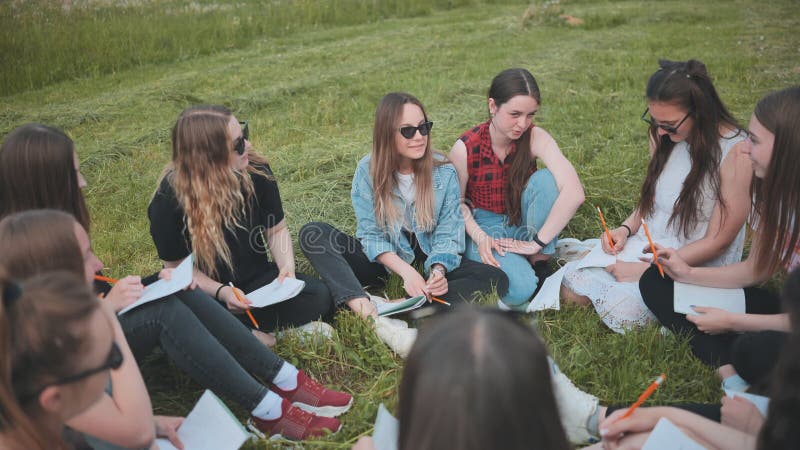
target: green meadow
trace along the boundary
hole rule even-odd
[[[610,226],[626,218],[635,204],[648,160],[646,126],[639,118],[645,107],[644,87],[659,58],[683,60],[694,57],[706,63],[723,100],[744,125],[758,99],[767,92],[800,83],[800,4],[796,0],[756,1],[732,0],[643,2],[571,0],[542,2],[457,0],[390,0],[182,2],[164,0],[13,1],[0,4],[0,133],[4,135],[21,124],[34,121],[60,127],[74,139],[89,186],[85,190],[92,213],[92,244],[112,276],[150,273],[160,267],[149,233],[146,209],[161,171],[171,156],[170,131],[180,111],[191,104],[224,104],[249,123],[254,148],[269,159],[278,180],[292,235],[307,221],[322,220],[354,233],[355,223],[349,195],[351,178],[357,161],[370,150],[373,113],[379,99],[389,91],[410,91],[424,103],[433,122],[433,146],[446,152],[463,130],[487,118],[486,91],[493,76],[506,67],[526,67],[536,76],[543,95],[536,123],[550,132],[578,171],[588,198],[561,237],[596,238],[600,231],[594,205],[601,205]],[[567,307],[534,315],[538,327],[560,367],[579,386],[608,403],[632,402],[658,373],[667,372],[668,382],[651,397],[650,404],[718,401],[722,393],[713,371],[695,359],[681,336],[662,336],[656,326],[618,336],[606,328],[593,309]],[[279,342],[276,352],[328,384],[355,394],[355,406],[343,418],[344,428],[335,435],[302,445],[321,448],[348,448],[362,435],[370,434],[379,402],[394,410],[403,363],[355,316],[342,310],[336,317],[337,337],[325,343],[304,343],[290,337]],[[142,364],[157,414],[186,414],[203,390],[158,352]],[[282,443],[250,442],[246,449],[284,448]],[[298,271],[313,271],[296,248]],[[569,26],[562,13],[583,21]],[[244,421],[246,412],[232,408]],[[481,300],[494,305],[496,296]]]

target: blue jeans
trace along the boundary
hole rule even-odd
[[[515,226],[509,225],[507,215],[476,208],[472,213],[474,218],[483,231],[494,238],[513,238],[518,240],[531,241],[546,220],[559,194],[555,180],[550,171],[546,169],[539,169],[529,179],[522,195],[521,224]],[[508,253],[501,257],[495,250],[494,256],[509,279],[509,290],[501,299],[507,306],[518,306],[530,300],[539,282],[528,259],[523,255]],[[477,245],[471,238],[467,237],[465,256],[474,261],[481,261]],[[540,253],[547,255],[554,253],[557,239],[554,239],[543,248]]]

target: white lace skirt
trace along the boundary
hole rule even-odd
[[[656,319],[644,303],[639,290],[638,282],[619,282],[603,268],[593,267],[574,270],[579,261],[572,261],[565,266],[565,273],[562,284],[577,294],[588,297],[602,320],[609,328],[618,333],[624,333],[630,329],[644,326]]]

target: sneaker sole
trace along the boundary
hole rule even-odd
[[[251,419],[248,419],[246,426],[249,431],[256,436],[262,440],[285,440],[291,442],[303,442],[301,441],[297,441],[284,437],[280,434],[276,434],[268,436],[262,431],[253,423]],[[329,435],[333,435],[338,433],[342,428],[341,422],[338,429],[330,433]]]
[[[326,406],[318,407],[298,402],[293,402],[292,405],[306,411],[322,417],[336,417],[348,411],[351,407],[353,403],[352,397],[350,401],[347,405],[339,406]]]

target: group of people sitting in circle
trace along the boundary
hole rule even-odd
[[[608,255],[644,245],[643,219],[652,233],[664,277],[650,260],[620,261],[603,268],[565,266],[562,300],[594,307],[611,330],[621,333],[657,321],[670,331],[687,335],[694,354],[717,369],[726,389],[762,391],[772,398],[766,419],[745,401],[726,399],[719,405],[640,408],[623,421],[624,406],[601,406],[597,398],[576,388],[558,368],[534,330],[509,313],[460,305],[496,292],[500,310],[524,311],[551,269],[559,235],[585,199],[577,173],[549,133],[533,123],[542,100],[535,78],[525,69],[506,69],[494,78],[488,92],[488,119],[463,133],[447,156],[431,149],[432,121],[421,102],[409,93],[390,92],[381,99],[375,113],[372,151],[356,166],[350,195],[357,222],[355,237],[323,221],[308,223],[299,230],[299,246],[318,276],[299,274],[276,179],[266,158],[252,150],[248,125],[222,106],[194,106],[182,111],[172,130],[172,158],[162,174],[148,208],[150,232],[163,269],[146,277],[131,275],[110,284],[95,280],[104,267],[91,248],[91,219],[82,191],[86,185],[73,141],[57,128],[33,123],[16,128],[4,138],[0,152],[0,448],[47,449],[77,445],[96,449],[151,448],[157,435],[181,446],[176,434],[182,418],[155,416],[137,363],[158,347],[188,376],[250,413],[249,428],[259,435],[301,440],[337,432],[354,396],[327,387],[271,351],[275,331],[301,328],[324,332],[338,310],[348,308],[377,327],[408,328],[405,322],[378,317],[373,295],[394,272],[408,295],[439,299],[454,306],[430,305],[442,312],[423,324],[406,361],[399,397],[399,449],[563,448],[595,441],[604,448],[639,448],[660,417],[667,417],[697,441],[711,448],[790,448],[798,445],[797,342],[800,337],[800,271],[789,278],[781,301],[777,295],[756,285],[800,263],[800,85],[768,94],[758,102],[747,129],[738,123],[719,98],[703,63],[663,61],[647,82],[644,120],[649,124],[650,161],[635,211],[598,243]],[[674,282],[726,288],[745,288],[746,314],[712,308],[697,308],[697,316],[673,312]],[[166,277],[190,254],[195,258],[191,287],[118,315],[154,281]],[[249,309],[246,293],[286,277],[305,281],[299,295],[269,307]],[[753,232],[749,255],[741,261],[748,221]],[[355,448],[371,448],[370,438],[361,438]]]

